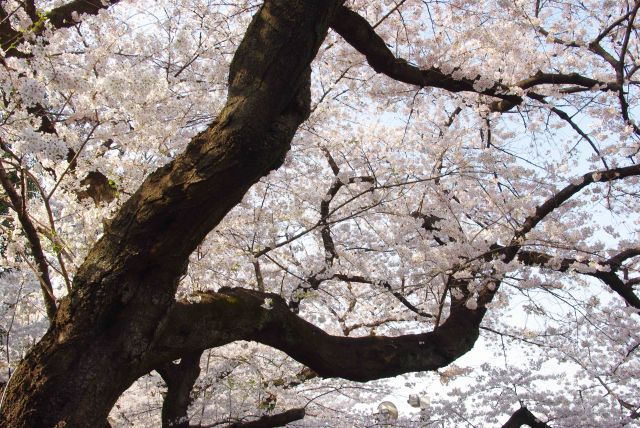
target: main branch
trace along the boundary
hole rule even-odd
[[[482,88],[477,84],[477,80],[469,78],[455,78],[436,67],[422,69],[409,63],[404,59],[395,56],[384,41],[366,19],[355,12],[343,6],[334,17],[331,26],[348,43],[365,56],[370,66],[378,73],[382,73],[395,80],[420,87],[432,87],[441,88],[451,92],[471,92],[496,97],[502,100],[495,104],[494,109],[498,111],[504,111],[522,103],[523,98],[517,95],[510,94],[510,87],[500,82],[494,82],[487,88]],[[603,82],[574,73],[566,74],[558,74],[538,72],[534,75],[519,82],[515,82],[512,86],[525,90],[541,85],[550,84],[558,85],[563,84],[570,84],[586,88],[596,87],[600,90],[619,90],[621,85],[616,82]]]
[[[190,352],[220,346],[238,340],[255,341],[281,350],[318,373],[322,378],[337,377],[358,381],[365,381],[393,376],[408,372],[433,370],[447,365],[471,349],[478,336],[480,323],[485,312],[482,308],[471,310],[463,306],[454,308],[449,318],[432,332],[391,337],[372,336],[355,338],[330,335],[292,312],[280,296],[241,288],[224,288],[217,292],[200,293],[197,297],[198,302],[180,302],[173,306],[148,362],[151,366],[175,359]],[[265,309],[264,299],[271,299],[271,309]]]

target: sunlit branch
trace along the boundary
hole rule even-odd
[[[514,340],[532,345],[539,347],[544,347],[545,345],[541,343],[530,340],[525,337],[520,336],[499,331],[489,327],[485,326],[480,326],[480,329],[487,331],[502,337],[507,337]]]
[[[581,44],[574,41],[569,41],[563,40],[554,36],[550,38],[554,43],[568,47],[577,48],[586,48],[600,57],[612,66],[612,67],[617,68],[618,61],[598,43],[594,42],[586,44]],[[550,33],[545,29],[541,27],[538,27],[538,31],[543,35],[548,38],[550,37]]]
[[[400,0],[397,4],[382,17],[371,27],[374,29],[376,28],[397,10],[407,1],[405,0]]]
[[[587,141],[601,161],[605,169],[609,169],[606,159],[602,156],[599,150],[595,144],[591,139],[572,119],[567,113],[555,107],[552,107],[551,110],[562,119],[566,121],[581,137]]]
[[[524,79],[514,84],[514,86],[524,89],[529,89],[536,86],[546,84],[560,85],[561,84],[569,84],[589,88],[598,87],[599,90],[610,91],[619,89],[621,87],[615,82],[604,82],[575,73],[564,74],[558,73],[544,73],[539,70],[536,74],[526,79]]]
[[[640,309],[640,299],[634,292],[629,283],[622,280],[617,274],[623,260],[638,255],[638,249],[628,249],[609,259],[597,263],[601,266],[594,268],[590,266],[588,261],[580,261],[570,258],[564,258],[557,260],[553,257],[547,254],[534,251],[520,250],[517,256],[518,260],[529,266],[539,266],[551,270],[559,272],[565,272],[573,270],[578,273],[596,278],[600,280],[618,294],[630,305],[636,308]],[[578,267],[584,266],[583,271]]]
[[[49,268],[36,228],[30,218],[26,209],[26,196],[20,196],[15,189],[13,184],[6,171],[2,162],[0,162],[0,184],[8,196],[11,203],[11,207],[16,213],[27,238],[37,267],[36,274],[39,279],[46,309],[49,319],[53,320],[57,309],[51,281],[49,274]]]
[[[434,318],[434,315],[425,312],[421,310],[411,303],[404,297],[402,293],[395,291],[390,283],[386,281],[375,281],[362,277],[363,276],[351,275],[336,274],[332,277],[346,282],[354,282],[367,283],[373,285],[380,285],[391,293],[396,299],[413,312],[423,317],[428,318]]]
[[[66,268],[66,265],[63,258],[63,255],[72,260],[71,256],[68,253],[62,240],[58,234],[55,226],[55,222],[50,202],[46,197],[45,191],[40,184],[35,176],[32,175],[29,171],[25,171],[25,173],[31,180],[38,190],[39,194],[41,195],[49,223],[49,227],[48,229],[39,225],[36,228],[38,232],[47,237],[54,247],[54,251],[60,267],[60,273],[64,280],[68,293],[71,289],[71,279]]]
[[[331,28],[339,34],[352,46],[366,57],[369,64],[374,70],[402,82],[423,87],[438,87],[454,92],[467,91],[481,93],[506,99],[513,103],[518,104],[522,101],[521,97],[506,94],[508,88],[503,86],[482,91],[474,90],[474,81],[470,79],[455,79],[435,67],[428,69],[421,69],[408,63],[406,60],[397,58],[389,49],[382,38],[376,33],[374,29],[365,19],[355,12],[345,7],[341,7],[336,14],[331,24]]]
[[[633,165],[631,166],[611,169],[603,171],[595,171],[584,174],[573,182],[548,199],[541,205],[537,207],[534,214],[527,217],[521,227],[515,234],[508,253],[513,252],[513,256],[518,248],[516,245],[520,244],[525,235],[529,232],[550,213],[572,197],[581,190],[592,183],[601,182],[608,182],[633,176],[640,175],[640,165]]]
[[[403,322],[408,320],[396,317],[391,317],[389,318],[381,319],[373,321],[367,322],[363,322],[350,325],[349,326],[345,325],[343,326],[342,330],[345,336],[349,336],[354,330],[363,329],[374,329],[382,326],[389,323],[396,322]]]
[[[590,43],[594,44],[598,44],[616,27],[621,24],[625,21],[633,14],[637,13],[637,8],[635,8],[630,10],[626,13],[622,15],[611,23],[610,25],[600,32],[600,34]]]
[[[622,115],[626,123],[631,126],[636,134],[640,136],[640,129],[631,119],[629,115],[629,104],[626,98],[625,93],[622,87],[625,81],[624,70],[625,59],[632,30],[635,17],[640,6],[640,1],[637,1],[634,6],[629,17],[629,21],[625,33],[620,53],[620,58],[616,72],[618,83],[622,86],[618,91],[618,95],[621,107]]]
[[[346,7],[341,7],[332,22],[331,27],[347,41],[353,47],[366,57],[369,64],[376,72],[383,73],[393,79],[406,83],[423,87],[437,87],[453,92],[466,91],[501,98],[492,108],[496,111],[505,111],[523,102],[522,97],[515,95],[509,95],[510,87],[496,81],[488,89],[478,89],[476,80],[465,78],[455,78],[436,67],[425,69],[409,64],[406,60],[396,57],[387,46],[383,39],[376,33],[374,28],[361,16]],[[524,89],[529,89],[537,85],[552,84],[570,84],[590,88],[597,87],[601,90],[618,90],[621,82],[615,83],[603,82],[574,73],[567,74],[538,72],[533,76],[518,82],[512,86]]]

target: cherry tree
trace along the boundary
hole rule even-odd
[[[131,425],[268,427],[287,425],[365,426],[373,420],[353,408],[355,403],[374,403],[403,378],[417,391],[426,377],[442,384],[442,391],[419,391],[431,400],[418,414],[398,421],[409,426],[630,426],[640,420],[640,363],[638,210],[640,130],[636,122],[640,61],[636,18],[640,2],[600,0],[345,1],[78,0],[66,1],[4,0],[0,6],[0,95],[0,254],[2,369],[1,425],[17,427],[127,426]],[[496,355],[468,366],[458,362],[481,344]]]

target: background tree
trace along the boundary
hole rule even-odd
[[[7,426],[101,426],[110,422],[152,424],[155,416],[166,426],[277,426],[289,423],[359,424],[352,402],[380,398],[382,384],[360,383],[415,372],[436,371],[444,384],[463,376],[467,387],[433,399],[420,423],[568,426],[631,424],[638,418],[638,255],[638,129],[636,121],[638,53],[636,17],[640,2],[583,1],[307,2],[280,0],[226,4],[200,0],[39,2],[7,0],[0,5],[1,86],[0,237],[5,385],[0,420]],[[448,366],[477,345],[479,338],[501,358],[476,368]]]

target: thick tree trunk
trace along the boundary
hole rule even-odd
[[[173,305],[178,279],[194,249],[258,179],[281,164],[296,130],[309,114],[309,66],[326,34],[330,18],[338,1],[308,2],[267,0],[252,21],[231,65],[228,102],[214,123],[191,142],[185,152],[147,178],[140,188],[123,206],[89,254],[74,279],[73,290],[61,303],[49,331],[22,361],[8,385],[0,425],[14,427],[101,426],[118,397],[136,379],[151,370],[158,362],[152,354],[157,335]]]

